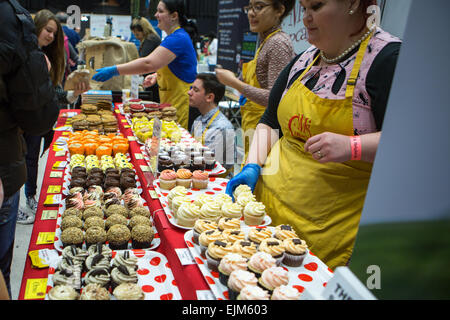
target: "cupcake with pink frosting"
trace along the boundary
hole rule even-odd
[[[272,257],[273,256],[268,253],[264,252],[255,252],[250,258],[248,262],[248,269],[255,274],[257,278],[259,278],[264,270],[276,266],[276,259]]]
[[[270,298],[269,292],[257,286],[250,285],[245,287],[244,287],[237,298],[237,300],[269,300]]]
[[[227,283],[229,299],[231,300],[235,300],[245,286],[251,285],[255,286],[258,282],[256,275],[248,271],[242,270],[236,270],[231,272]]]
[[[199,170],[195,170],[192,174],[192,188],[195,189],[206,189],[208,186],[208,178],[209,176],[207,172]]]
[[[276,287],[283,285],[287,285],[289,279],[288,275],[288,271],[282,267],[272,267],[263,271],[260,278],[258,279],[258,283],[263,289],[268,290],[271,295],[273,291]]]
[[[227,253],[221,260],[218,267],[219,275],[219,280],[222,284],[227,285],[228,279],[230,274],[235,270],[247,270],[247,260],[239,254],[235,253]]]
[[[300,298],[300,292],[294,288],[286,285],[282,285],[280,286],[275,288],[273,291],[271,298],[273,300],[299,300]]]
[[[169,190],[173,189],[176,185],[177,180],[177,176],[174,170],[171,170],[167,169],[162,171],[159,178],[160,178],[160,185],[161,189]]]

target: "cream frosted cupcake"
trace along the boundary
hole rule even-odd
[[[248,271],[242,270],[236,270],[231,272],[227,283],[229,299],[231,300],[235,300],[245,286],[252,285],[256,286],[258,281],[255,275]]]
[[[207,202],[202,205],[200,212],[200,218],[214,221],[218,221],[218,220],[221,216],[221,208],[219,204],[213,201],[211,202]]]
[[[280,286],[275,288],[271,297],[271,300],[299,300],[300,298],[300,292],[294,288],[286,285],[282,285]]]
[[[213,242],[212,242],[208,245],[208,249],[206,251],[207,264],[208,268],[209,268],[214,271],[218,271],[218,267],[222,258],[227,254],[232,252],[232,243],[229,242],[225,240],[217,240]]]
[[[177,218],[178,210],[181,205],[187,203],[191,203],[191,199],[186,196],[176,196],[172,201],[172,205],[171,207],[174,217]]]
[[[269,239],[264,239],[261,243],[259,247],[259,251],[265,252],[270,254],[271,255],[276,259],[277,263],[277,265],[280,265],[284,257],[285,248],[284,247],[282,241],[279,240],[275,238],[267,238]]]
[[[237,270],[247,270],[247,264],[246,259],[239,254],[235,253],[227,253],[221,260],[218,267],[219,275],[219,280],[222,284],[227,285],[228,279],[232,271]]]
[[[297,267],[301,265],[306,255],[307,251],[307,246],[305,241],[298,238],[292,238],[283,240],[283,244],[285,251],[284,257],[282,262],[286,265],[293,267]]]
[[[209,176],[207,172],[199,170],[195,170],[192,175],[192,188],[195,189],[206,189],[208,186],[208,180]]]
[[[244,258],[249,259],[257,252],[257,249],[255,244],[249,241],[243,240],[239,240],[234,242],[233,247],[233,252],[239,254],[244,257]]]
[[[197,219],[194,225],[193,232],[193,240],[195,244],[199,244],[199,237],[202,232],[210,230],[214,230],[217,229],[217,223],[213,221],[209,220],[201,219]]]
[[[206,202],[214,202],[214,197],[211,195],[204,193],[199,195],[195,198],[194,203],[195,204],[199,207],[201,208]]]
[[[168,204],[169,204],[169,208],[171,208],[173,198],[177,196],[186,196],[187,192],[187,190],[185,187],[181,186],[177,186],[170,190],[170,191],[167,196]]]
[[[79,295],[76,291],[75,289],[68,285],[56,285],[49,291],[48,296],[49,300],[77,300],[79,299]]]
[[[266,215],[265,209],[265,205],[263,203],[259,202],[249,202],[245,207],[243,211],[244,220],[245,224],[250,225],[260,225],[263,223],[265,215]]]
[[[257,286],[251,285],[247,286],[245,286],[241,291],[237,298],[237,300],[269,300],[270,296],[269,292]]]
[[[246,205],[251,202],[255,202],[256,200],[255,196],[250,192],[242,192],[244,193],[240,193],[236,198],[235,196],[235,202],[241,206],[241,207],[245,208]]]
[[[237,199],[238,196],[242,193],[247,192],[252,193],[251,189],[248,185],[244,184],[242,184],[235,188],[234,192],[233,193],[234,198]]]
[[[258,251],[260,252],[257,252],[251,256],[248,262],[248,269],[255,274],[257,278],[259,278],[264,270],[276,266],[276,260],[269,253]]]
[[[223,240],[223,238],[222,234],[219,230],[215,229],[213,230],[208,230],[201,233],[199,237],[200,252],[203,256],[204,255],[210,243],[211,243],[217,240]]]
[[[192,173],[189,169],[179,168],[176,173],[177,177],[176,182],[177,186],[184,186],[185,188],[189,188],[191,187],[192,179]]]
[[[258,279],[258,283],[262,288],[268,290],[271,294],[275,288],[283,285],[287,285],[289,279],[288,275],[288,271],[282,267],[272,267],[263,271],[260,278]]]
[[[231,243],[233,243],[240,240],[244,240],[245,238],[245,234],[242,230],[238,229],[225,229],[222,233],[224,239]]]
[[[242,216],[242,209],[243,209],[239,204],[230,202],[226,202],[224,203],[223,203],[221,208],[222,210],[222,216],[228,218],[235,218],[240,219]]]
[[[276,238],[283,241],[283,240],[288,239],[294,238],[298,238],[298,236],[295,231],[290,225],[286,224],[282,224],[275,227],[274,236]]]
[[[221,205],[222,206],[226,203],[231,203],[233,202],[231,197],[228,194],[224,193],[220,193],[213,196],[214,201],[215,201]]]
[[[272,233],[270,229],[268,228],[263,228],[250,228],[248,232],[248,240],[255,243],[258,247],[262,241],[262,240],[267,239],[272,237]]]
[[[241,225],[241,223],[239,219],[235,218],[221,217],[223,218],[220,218],[217,225],[219,230],[222,231],[223,231],[226,229],[240,229]]]
[[[160,180],[160,185],[161,189],[167,190],[171,190],[172,189],[176,186],[177,180],[177,175],[175,171],[167,169],[162,171],[159,178]]]
[[[182,226],[187,227],[193,227],[196,221],[200,216],[200,208],[196,205],[195,204],[190,202],[186,202],[181,205],[178,210],[177,215],[177,223]]]

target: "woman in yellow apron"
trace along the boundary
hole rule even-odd
[[[216,74],[220,82],[237,90],[241,93],[240,105],[241,107],[241,124],[243,136],[245,159],[247,155],[254,131],[267,106],[270,91],[278,75],[286,65],[295,55],[291,41],[288,35],[281,31],[281,21],[290,13],[296,1],[290,0],[255,1],[251,0],[248,6],[244,7],[244,11],[248,15],[250,30],[258,33],[261,42],[256,52],[254,59],[247,63],[243,64],[241,81],[231,71],[219,68],[216,68]]]
[[[160,103],[169,103],[177,108],[177,122],[186,129],[188,129],[189,109],[189,101],[187,93],[197,74],[197,60],[196,53],[189,34],[183,29],[188,23],[185,13],[184,1],[175,0],[163,0],[159,2],[155,16],[158,22],[158,27],[167,33],[167,37],[162,42],[150,55],[135,60],[125,64],[98,69],[92,80],[99,81],[108,81],[112,76],[123,75],[154,73],[147,76],[144,82],[144,86],[152,86],[157,82],[159,87]]]
[[[359,27],[365,16],[365,6],[353,7],[338,7],[339,0],[333,0],[322,4],[321,8],[313,8],[307,5],[304,11],[304,22],[309,31],[309,41],[315,45],[293,60],[280,75],[284,86],[280,88],[274,87],[272,94],[280,96],[279,104],[273,108],[271,104],[258,125],[250,151],[247,166],[227,184],[227,193],[231,194],[238,184],[248,184],[253,188],[258,200],[264,203],[274,225],[287,224],[293,226],[299,236],[306,240],[311,250],[331,268],[347,264],[350,259],[359,223],[372,166],[379,140],[382,120],[377,122],[380,105],[379,100],[387,101],[389,90],[372,91],[371,86],[378,86],[380,90],[391,83],[400,41],[380,29]],[[342,31],[336,42],[338,48],[344,42],[348,47],[336,55],[336,59],[331,59],[327,52],[337,52],[340,48],[331,49],[328,36],[338,37],[332,33],[336,30]],[[279,140],[271,125],[272,118],[277,119],[282,136]],[[361,30],[353,35],[343,30]],[[347,21],[344,17],[347,9],[349,17]]]

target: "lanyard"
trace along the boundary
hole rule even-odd
[[[212,123],[218,115],[220,113],[220,109],[219,111],[218,109],[211,119],[207,125],[202,135],[202,141],[201,139],[202,145],[205,145],[205,139],[206,133]]]

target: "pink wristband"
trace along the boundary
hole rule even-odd
[[[350,137],[351,149],[351,160],[361,160],[362,154],[361,144],[361,140],[360,136],[352,136]]]

